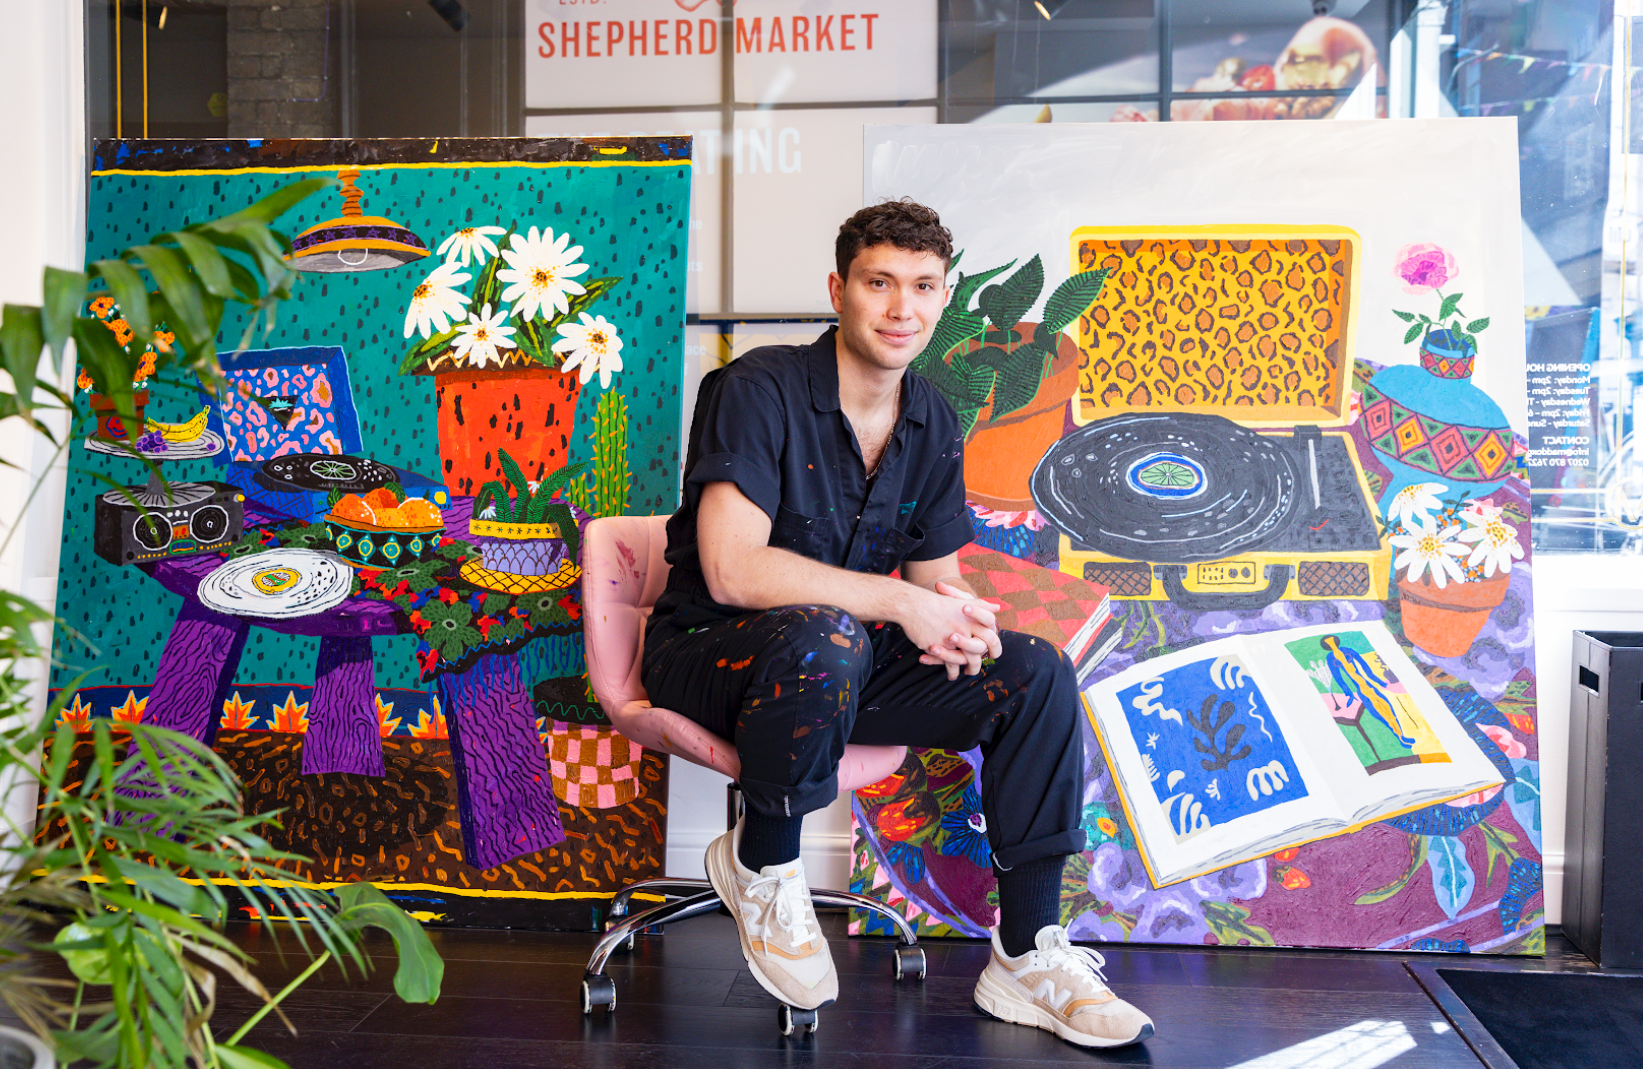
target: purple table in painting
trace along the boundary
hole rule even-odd
[[[200,582],[223,562],[220,555],[200,555],[163,561],[144,567],[167,589],[185,599],[167,642],[145,712],[145,721],[211,742],[252,624],[285,634],[319,637],[320,645],[303,754],[303,774],[340,772],[377,776],[385,775],[375,700],[372,638],[412,632],[404,614],[387,602],[357,595],[326,612],[287,620],[228,616],[202,606],[196,593]],[[485,870],[524,854],[542,851],[565,840],[530,697],[514,653],[486,655],[464,671],[442,674],[438,679],[440,702],[446,718],[457,781],[466,862]],[[444,512],[449,536],[466,538],[471,500],[457,498]]]

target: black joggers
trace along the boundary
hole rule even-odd
[[[976,674],[949,681],[943,666],[920,664],[920,652],[896,624],[864,624],[835,606],[797,606],[752,613],[686,629],[665,618],[653,622],[644,651],[643,682],[653,704],[680,712],[735,744],[743,767],[739,783],[748,807],[766,816],[797,816],[826,807],[837,795],[837,770],[846,742],[964,751],[979,745],[984,759],[980,794],[994,861],[1001,869],[1082,850],[1086,839],[1079,823],[1084,767],[1080,701],[1072,668],[1062,652],[1043,639],[1016,632],[1002,632],[1002,656]]]

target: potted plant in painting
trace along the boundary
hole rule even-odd
[[[1522,559],[1524,552],[1515,527],[1490,499],[1442,501],[1437,495],[1446,489],[1440,483],[1418,483],[1397,492],[1390,505],[1387,530],[1395,553],[1393,564],[1401,606],[1403,632],[1412,644],[1437,657],[1463,655],[1471,646],[1492,611],[1505,600],[1513,562]]]
[[[1105,269],[1082,269],[1063,282],[1045,299],[1041,323],[1023,321],[1043,292],[1045,277],[1041,258],[1036,255],[1003,280],[991,282],[1015,266],[1016,261],[972,275],[960,273],[930,341],[911,367],[929,380],[955,408],[967,437],[966,490],[972,499],[996,509],[1019,511],[1032,508],[1027,482],[1034,464],[1063,431],[1062,409],[1076,389],[1079,354],[1076,343],[1062,332],[1097,299],[1109,272]],[[989,448],[993,436],[1008,437],[1008,448]],[[963,253],[954,256],[955,268]]]
[[[31,724],[29,679],[38,677],[50,654],[34,633],[52,621],[49,613],[14,593],[0,591],[0,797],[16,790],[40,800],[35,835],[7,820],[0,827],[0,998],[38,1037],[0,1048],[5,1065],[37,1065],[43,1040],[63,1062],[207,1069],[276,1069],[284,1063],[242,1041],[250,1030],[326,962],[366,967],[359,934],[368,926],[387,929],[400,953],[394,989],[407,1001],[433,1002],[439,992],[443,966],[419,925],[368,883],[327,891],[306,885],[290,870],[304,859],[274,850],[258,831],[273,815],[246,813],[240,780],[210,748],[188,736],[136,722],[82,721],[67,706],[83,676],[61,690],[39,722]],[[60,366],[68,339],[74,339],[86,389],[104,397],[123,420],[134,420],[145,379],[175,368],[209,391],[221,377],[214,343],[227,302],[250,309],[243,347],[259,319],[290,293],[289,243],[268,224],[327,181],[311,179],[277,191],[241,212],[162,235],[79,273],[46,268],[41,306],[6,305],[0,325],[0,354],[11,381],[0,395],[0,418],[19,419],[62,451],[70,439],[53,432],[52,422],[65,414],[77,433],[85,422],[71,394],[37,378],[43,350]],[[252,958],[223,933],[224,922],[239,908],[249,909],[275,936],[286,931],[314,961],[283,990],[273,994],[255,977]],[[231,1035],[213,1018],[219,985],[231,982],[254,995],[263,1006]],[[110,327],[117,306],[124,328]]]
[[[498,461],[515,494],[511,498],[508,486],[498,479],[485,483],[475,497],[469,539],[481,548],[484,569],[520,576],[549,577],[576,566],[580,543],[577,519],[570,505],[558,496],[569,480],[583,469],[584,463],[559,469],[532,487],[515,460],[504,450],[498,450]]]
[[[437,248],[445,260],[411,291],[405,323],[405,338],[418,335],[400,364],[400,374],[432,375],[435,379],[442,466],[447,485],[458,495],[469,495],[503,474],[495,458],[505,442],[534,460],[533,478],[540,480],[566,462],[566,452],[561,429],[570,425],[581,388],[597,373],[603,389],[609,389],[612,373],[621,370],[621,339],[614,324],[588,310],[623,279],[619,276],[586,278],[590,266],[579,259],[584,250],[566,233],[531,225],[526,232],[494,226],[467,227],[446,237]]]

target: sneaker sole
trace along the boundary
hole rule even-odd
[[[717,856],[718,850],[709,848],[705,860],[708,879],[721,901],[721,906],[732,918],[736,926],[740,949],[752,975],[762,988],[779,1001],[796,1009],[821,1009],[833,1004],[835,1000],[829,999],[812,1006],[804,1006],[791,1001],[764,973],[752,955],[746,931],[737,910],[729,904],[736,900],[733,894],[727,893],[727,888],[735,888],[735,875],[724,872],[724,862]]]
[[[1144,1041],[1155,1033],[1152,1023],[1145,1024],[1135,1036],[1125,1039],[1106,1039],[1072,1029],[1059,1018],[1033,1003],[1025,1003],[984,972],[979,981],[974,996],[974,1002],[984,1013],[1007,1022],[1032,1026],[1052,1032],[1067,1042],[1084,1047],[1116,1047]]]

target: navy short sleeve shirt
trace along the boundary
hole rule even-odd
[[[868,480],[859,446],[840,407],[834,328],[810,345],[761,347],[703,378],[692,422],[686,460],[683,502],[668,524],[669,585],[655,607],[658,618],[689,608],[704,619],[742,611],[715,603],[708,594],[697,553],[696,512],[703,485],[731,481],[773,520],[769,544],[827,564],[861,572],[888,574],[906,561],[944,558],[974,538],[964,492],[961,427],[953,409],[928,382],[911,371],[905,374],[900,417],[873,479]]]

